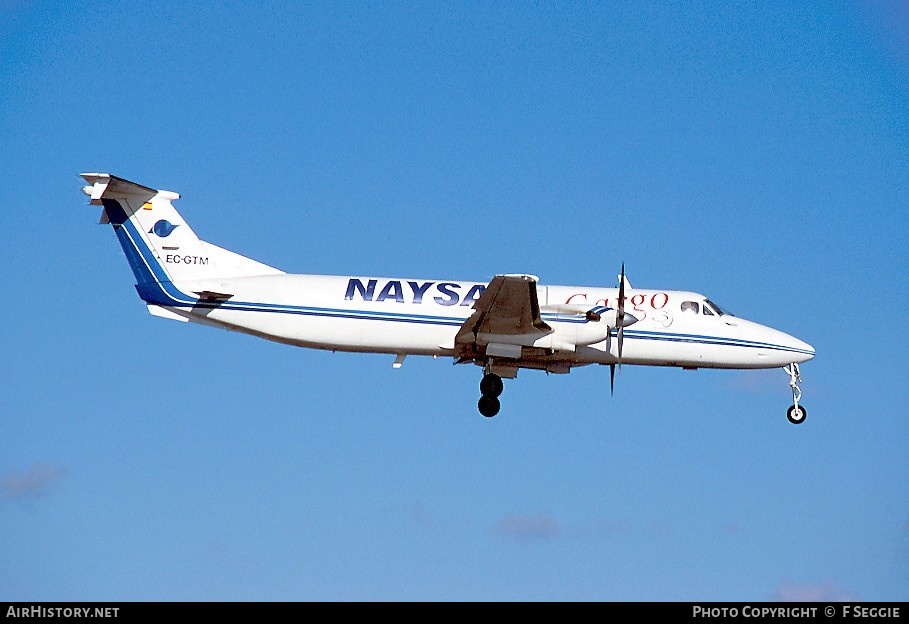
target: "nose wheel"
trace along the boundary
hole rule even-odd
[[[501,394],[504,388],[503,380],[498,375],[491,373],[485,374],[480,383],[481,398],[479,399],[478,406],[479,412],[485,417],[493,417],[500,411],[500,402],[498,398]]]
[[[796,362],[782,368],[790,377],[790,384],[793,396],[793,405],[788,408],[787,413],[787,419],[793,424],[801,424],[805,420],[807,412],[803,406],[799,405],[802,393],[799,385],[801,382],[799,366]]]

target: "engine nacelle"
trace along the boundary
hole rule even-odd
[[[575,352],[577,348],[596,344],[608,339],[611,330],[617,327],[617,310],[600,306],[592,309],[585,306],[558,305],[541,307],[545,322],[551,330],[541,330],[533,332],[510,335],[495,334],[483,332],[477,333],[477,342],[487,345],[487,355],[510,359],[519,359],[521,355],[521,347],[532,347],[546,349],[558,352]],[[629,313],[625,312],[622,326],[627,327],[639,320]]]
[[[578,317],[565,317],[565,320],[549,320],[548,323],[553,330],[552,333],[534,342],[535,347],[549,348],[555,351],[565,351],[574,352],[578,347],[592,345],[607,339],[611,328],[605,319],[589,320],[583,316]]]
[[[535,341],[532,346],[561,351],[575,352],[577,348],[599,343],[607,339],[611,330],[617,327],[617,311],[611,308],[601,307],[590,309],[585,306],[558,305],[542,308],[541,312],[556,315],[546,317],[546,321],[553,330],[552,333]],[[638,319],[626,311],[623,318],[622,326],[626,327],[638,321]]]

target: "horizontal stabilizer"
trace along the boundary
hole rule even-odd
[[[159,194],[160,191],[105,173],[84,173],[80,176],[91,185],[83,188],[83,192],[91,198],[90,203],[94,205],[102,205],[102,198],[142,197],[146,201]],[[175,193],[163,192],[171,199],[178,199],[179,195]]]
[[[148,304],[147,307],[150,314],[163,318],[184,322],[188,322],[189,318],[178,314],[162,306],[152,304]]]

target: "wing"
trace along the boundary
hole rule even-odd
[[[464,323],[455,337],[456,346],[460,347],[461,355],[465,356],[479,345],[494,343],[502,343],[514,345],[531,344],[537,339],[554,331],[541,319],[536,286],[537,278],[527,275],[497,275],[491,281],[473,307],[475,311]]]

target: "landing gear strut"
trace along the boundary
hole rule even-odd
[[[793,363],[783,369],[790,377],[790,384],[793,396],[793,405],[788,408],[787,413],[787,417],[790,422],[794,424],[801,424],[805,420],[807,412],[804,407],[799,405],[802,393],[799,384],[801,383],[800,372],[798,363]]]
[[[493,417],[500,411],[500,402],[498,398],[501,394],[504,388],[502,380],[498,375],[491,373],[485,374],[480,383],[481,398],[478,403],[478,408],[481,414],[485,417]]]

